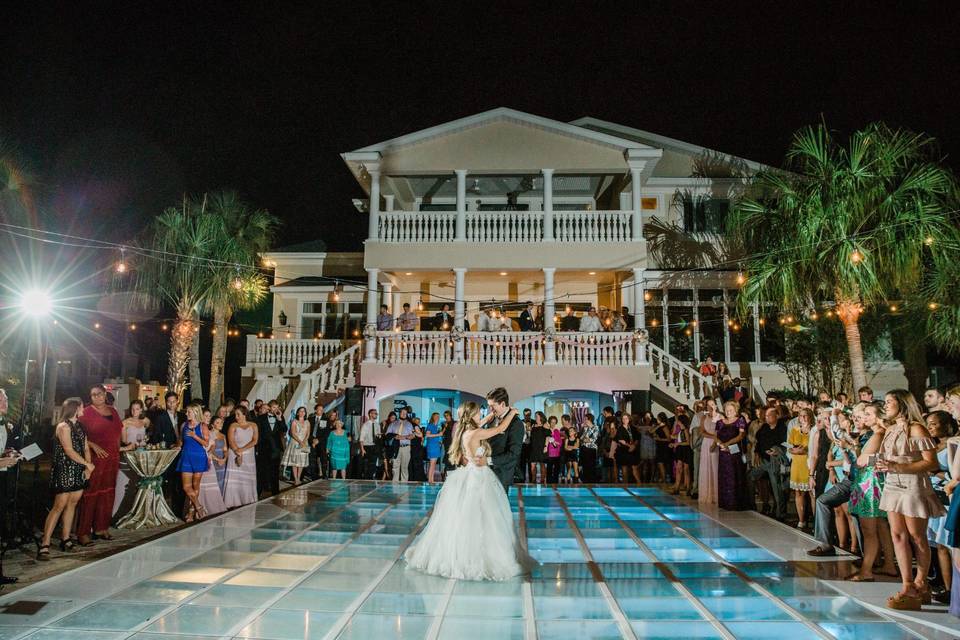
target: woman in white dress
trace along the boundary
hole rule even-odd
[[[224,503],[227,509],[256,502],[257,498],[255,447],[258,441],[258,428],[256,423],[247,420],[247,412],[244,407],[239,406],[234,409],[235,421],[228,429],[227,442],[229,450],[227,454],[227,466],[224,493]]]
[[[698,483],[698,504],[714,506],[718,504],[718,470],[719,450],[716,437],[716,424],[721,418],[714,399],[710,398],[706,402],[705,412],[701,417],[701,425],[700,429],[703,440],[701,445],[700,452]]]
[[[524,573],[532,562],[519,543],[507,497],[502,485],[487,464],[488,447],[483,441],[504,432],[517,412],[512,408],[495,428],[480,428],[494,417],[492,413],[480,422],[478,404],[469,401],[459,408],[459,419],[448,456],[450,461],[463,466],[449,473],[437,498],[432,516],[414,545],[407,550],[404,557],[409,567],[425,573],[458,579],[503,581]]]
[[[293,474],[294,485],[299,485],[302,471],[309,463],[309,449],[308,438],[310,434],[310,426],[307,420],[307,412],[305,407],[299,407],[296,411],[295,416],[290,425],[289,433],[290,437],[283,454],[281,465],[291,467]]]

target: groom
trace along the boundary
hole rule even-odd
[[[506,431],[489,439],[492,461],[492,469],[502,484],[505,491],[509,492],[521,454],[524,432],[523,424],[519,416],[515,416]],[[498,387],[489,392],[486,396],[489,407],[499,421],[510,410],[508,393],[503,387]]]

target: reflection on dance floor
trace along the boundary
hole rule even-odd
[[[827,638],[880,640],[917,637],[891,619],[861,605],[706,516],[653,488],[514,488],[509,499],[531,554],[542,563],[529,578],[502,583],[466,582],[428,576],[406,570],[399,558],[425,522],[440,487],[355,481],[318,482],[185,529],[142,546],[0,598],[0,638],[144,638],[174,640],[188,636],[282,639],[343,638],[580,638]]]

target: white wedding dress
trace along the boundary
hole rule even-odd
[[[410,568],[429,574],[458,579],[503,581],[525,573],[534,563],[519,544],[508,499],[499,480],[488,466],[476,466],[471,458],[466,465],[448,473],[437,498],[430,520],[414,544],[404,553],[404,558]],[[486,446],[481,442],[476,451],[477,458],[486,455]]]

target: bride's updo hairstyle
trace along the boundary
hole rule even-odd
[[[480,409],[477,403],[473,402],[467,402],[462,404],[458,410],[458,420],[448,455],[448,459],[452,465],[459,465],[462,455],[462,434],[466,431],[475,429],[479,427],[479,417]]]

